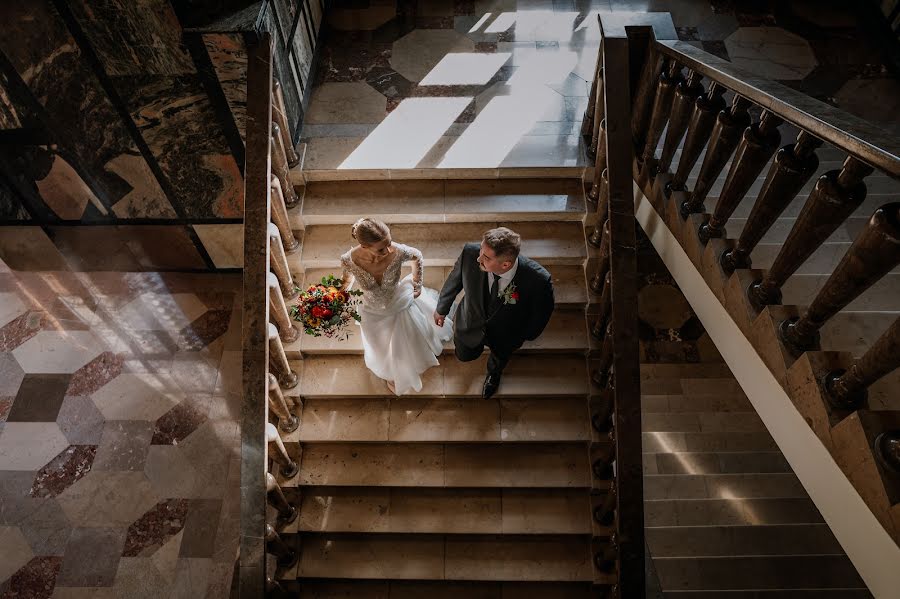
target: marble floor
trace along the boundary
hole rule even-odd
[[[0,272],[0,597],[68,599],[154,597],[220,598],[227,596],[236,555],[239,508],[240,279],[236,276],[141,273],[8,272]]]
[[[858,18],[839,3],[808,0],[789,2],[735,2],[728,0],[381,0],[337,0],[326,22],[325,40],[302,133],[307,146],[304,169],[372,169],[550,167],[580,167],[586,163],[578,128],[586,103],[600,37],[595,18],[597,11],[670,11],[679,37],[763,77],[774,79],[869,120],[896,127],[900,124],[900,84],[882,63],[880,52]]]

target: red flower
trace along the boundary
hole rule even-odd
[[[322,318],[329,318],[333,316],[333,311],[329,309],[325,308],[324,310],[323,308]]]
[[[319,306],[314,306],[311,311],[312,316],[316,318],[323,318],[325,315],[326,310]]]
[[[511,299],[515,301],[518,301],[520,297],[518,292],[516,291],[514,291],[511,295]]]

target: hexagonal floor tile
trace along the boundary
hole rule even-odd
[[[17,293],[0,293],[0,327],[4,326],[16,318],[28,311],[27,307]]]
[[[364,81],[355,82],[326,82],[314,88],[310,101],[309,108],[304,118],[304,124],[362,123],[369,124],[379,123],[386,117],[386,98]]]
[[[42,331],[12,351],[13,355],[26,373],[73,373],[105,350],[103,343],[90,331],[57,331]]]
[[[107,420],[149,420],[154,421],[180,402],[183,396],[180,391],[171,387],[167,379],[152,373],[126,373],[117,377],[92,395],[94,403]]]
[[[127,329],[136,330],[179,330],[206,312],[208,308],[194,293],[159,294],[155,293],[145,293],[115,311],[115,317],[120,324]]]
[[[759,76],[775,80],[801,80],[812,71],[818,63],[807,41],[793,33],[778,27],[742,27],[725,39],[725,44],[732,63]]]
[[[55,422],[11,422],[5,424],[0,440],[0,470],[36,471],[45,465],[70,444]]]
[[[877,123],[889,123],[896,126],[900,123],[900,83],[896,79],[854,79],[847,81],[835,95],[834,100],[840,108],[869,121]]]
[[[473,52],[476,44],[470,39],[453,30],[434,30],[416,29],[393,43],[392,57],[388,60],[394,69],[409,80],[417,82],[423,79],[448,53],[457,52]]]
[[[1,526],[0,529],[0,581],[5,581],[23,566],[29,562],[33,556],[31,548],[27,540],[18,527]]]
[[[159,498],[143,472],[111,471],[93,470],[57,497],[58,502],[74,526],[79,527],[127,527],[158,502]]]
[[[17,393],[25,374],[20,366],[12,354],[8,352],[0,352],[0,396],[14,397]]]

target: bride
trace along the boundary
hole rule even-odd
[[[362,341],[366,366],[378,377],[385,380],[392,393],[402,395],[412,390],[420,391],[422,387],[421,375],[426,369],[439,364],[437,357],[442,352],[443,342],[452,338],[452,324],[448,318],[441,327],[436,326],[432,317],[436,308],[437,291],[423,288],[423,255],[418,249],[392,241],[389,227],[383,222],[368,218],[361,218],[352,226],[351,235],[359,244],[341,256],[342,274],[342,289],[349,289],[355,279],[363,293],[360,309]],[[405,261],[413,261],[412,273],[401,280],[401,267]]]

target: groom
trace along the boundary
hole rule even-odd
[[[441,291],[434,316],[435,324],[442,326],[453,302],[462,289],[466,292],[454,317],[454,342],[457,359],[464,362],[475,360],[482,355],[484,346],[491,348],[482,394],[485,399],[492,397],[499,387],[501,375],[512,354],[527,340],[534,340],[542,333],[554,308],[553,289],[550,274],[538,263],[520,254],[520,236],[508,228],[500,227],[486,232],[480,245],[473,242],[465,245]]]

